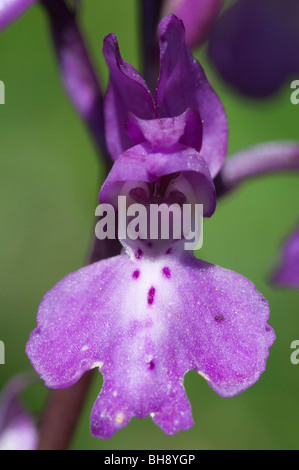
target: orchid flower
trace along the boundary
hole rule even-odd
[[[191,409],[183,384],[185,373],[195,369],[221,397],[231,397],[245,390],[256,382],[265,368],[269,350],[275,339],[273,330],[267,323],[269,312],[268,303],[251,282],[239,274],[201,261],[185,251],[181,240],[138,240],[121,239],[124,249],[121,255],[95,263],[67,276],[45,295],[39,308],[36,328],[32,333],[27,346],[27,353],[35,369],[49,388],[65,388],[75,383],[87,371],[96,367],[104,374],[104,384],[91,413],[91,431],[94,436],[107,439],[129,422],[132,417],[150,417],[167,435],[189,429],[193,424]],[[171,14],[160,23],[159,35],[161,71],[155,97],[151,96],[143,79],[134,68],[122,59],[115,35],[110,35],[105,39],[104,52],[110,71],[110,81],[105,100],[106,127],[108,147],[115,163],[100,193],[100,201],[114,203],[118,195],[122,194],[133,200],[143,200],[145,206],[153,201],[166,202],[172,200],[203,203],[205,216],[211,216],[215,209],[215,191],[213,180],[221,168],[226,154],[227,136],[226,117],[221,103],[207,81],[202,69],[185,44],[183,23]]]
[[[0,450],[33,450],[37,449],[38,435],[37,427],[32,416],[26,411],[25,411],[18,398],[19,394],[33,381],[26,377],[20,375],[9,382],[9,383],[3,391],[0,397]]]

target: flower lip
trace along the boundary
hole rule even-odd
[[[116,257],[90,265],[68,276],[57,284],[44,298],[39,308],[37,329],[33,332],[27,346],[27,352],[33,365],[49,387],[60,388],[73,384],[88,370],[99,364],[104,377],[104,386],[94,406],[91,417],[91,427],[93,435],[106,439],[125,426],[133,416],[140,418],[152,416],[154,421],[169,435],[193,425],[191,410],[183,386],[184,375],[189,370],[196,370],[208,380],[208,384],[221,396],[230,397],[242,392],[255,383],[265,369],[268,352],[275,338],[273,330],[268,326],[269,306],[250,281],[236,273],[203,262],[186,253],[181,258],[172,253],[152,260],[140,251],[131,259],[126,252]]]

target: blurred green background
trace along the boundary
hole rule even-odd
[[[95,150],[87,132],[63,92],[56,67],[44,12],[37,4],[0,36],[0,79],[6,84],[6,104],[0,107],[0,211],[1,217],[0,246],[1,253],[0,276],[1,310],[0,339],[6,344],[6,365],[0,366],[0,389],[14,374],[32,368],[23,350],[30,332],[34,328],[37,308],[42,297],[60,278],[83,266],[95,224],[94,211],[103,175],[99,171]],[[233,399],[221,399],[194,371],[188,374],[185,382],[187,393],[192,405],[195,425],[191,430],[169,438],[149,420],[134,420],[109,441],[101,441],[89,436],[89,413],[101,386],[101,375],[95,380],[73,442],[73,449],[297,449],[299,442],[299,366],[290,364],[291,342],[299,338],[299,291],[274,290],[268,281],[271,271],[277,262],[281,243],[298,222],[298,175],[278,175],[260,178],[247,183],[232,195],[220,201],[215,216],[205,223],[204,246],[197,256],[241,273],[251,279],[270,302],[271,312],[270,324],[276,329],[277,341],[272,348],[266,371],[255,386]],[[230,127],[230,152],[267,140],[299,139],[299,106],[291,105],[289,83],[275,98],[261,102],[251,101],[236,95],[217,79],[202,50],[198,55],[202,60],[210,77],[226,108]],[[111,32],[117,33],[124,58],[139,68],[139,45],[138,0],[112,0],[108,2],[85,1],[81,19],[95,63],[102,77],[103,87],[107,82],[107,70],[101,53],[103,36]],[[37,415],[47,395],[46,388],[35,384],[25,395],[27,405]]]

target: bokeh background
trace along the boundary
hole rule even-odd
[[[32,369],[24,351],[30,331],[34,328],[37,308],[42,297],[58,280],[84,265],[95,223],[94,211],[103,176],[99,170],[96,152],[88,134],[62,90],[50,41],[47,22],[43,10],[37,5],[0,35],[0,79],[6,84],[6,104],[0,107],[0,296],[0,339],[6,344],[6,365],[0,365],[0,389],[15,373]],[[100,373],[94,382],[73,442],[73,449],[297,449],[299,442],[299,366],[290,364],[291,342],[299,338],[299,291],[275,290],[269,282],[271,272],[278,262],[281,244],[298,221],[298,175],[276,175],[257,179],[247,183],[231,195],[219,201],[215,215],[205,223],[204,246],[197,256],[238,272],[250,278],[269,301],[271,309],[271,325],[275,328],[277,340],[272,348],[266,371],[255,386],[233,399],[223,399],[217,396],[201,377],[192,371],[186,376],[185,385],[193,410],[195,426],[190,430],[169,438],[149,420],[133,419],[129,426],[107,441],[101,441],[89,436],[89,413],[101,386]],[[229,153],[266,140],[299,139],[299,107],[290,103],[290,82],[273,98],[260,102],[243,98],[221,82],[205,58],[205,50],[195,53],[201,60],[224,104],[228,115],[230,131]],[[81,23],[85,31],[93,57],[105,88],[108,76],[102,53],[102,37],[111,32],[117,33],[124,58],[139,68],[139,39],[138,0],[111,0],[107,2],[90,0],[84,2]],[[24,395],[28,407],[37,417],[48,392],[42,385],[34,385]]]

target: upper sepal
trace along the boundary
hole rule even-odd
[[[227,151],[228,132],[226,115],[223,107],[218,97],[210,85],[201,66],[191,53],[185,42],[185,30],[182,21],[173,15],[169,15],[160,22],[159,29],[160,57],[160,76],[156,93],[156,100],[159,116],[164,117],[170,117],[177,116],[183,113],[189,108],[195,109],[201,117],[203,125],[203,137],[201,154],[207,163],[211,174],[213,178],[217,175],[224,161]]]
[[[104,110],[105,114],[107,146],[113,159],[116,160],[131,144],[128,136],[125,130],[125,123],[128,112],[131,112],[143,119],[151,119],[155,117],[155,112],[153,100],[144,80],[138,72],[129,64],[123,60],[120,54],[117,38],[113,33],[105,37],[103,53],[110,71],[110,78],[108,87],[105,98],[105,106]]]

